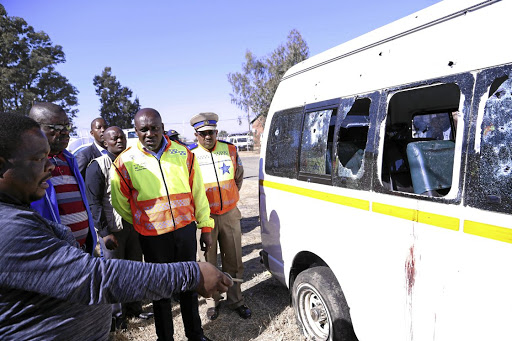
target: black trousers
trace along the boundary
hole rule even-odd
[[[118,242],[118,247],[114,250],[108,250],[105,246],[102,238],[99,236],[99,241],[102,248],[104,259],[123,259],[137,261],[142,261],[142,252],[139,240],[139,235],[135,230],[132,224],[122,219],[123,229],[118,232],[113,232]],[[112,315],[116,317],[125,316],[138,316],[142,311],[142,304],[141,300],[136,302],[131,302],[120,304],[121,303],[112,304]]]
[[[196,232],[197,228],[195,222],[171,232],[162,235],[154,236],[148,236],[138,235],[144,256],[145,262],[156,263],[169,263],[183,261],[196,261],[197,242],[196,241]],[[203,331],[201,325],[201,321],[198,310],[198,293],[194,291],[180,292],[180,308],[185,330],[185,334],[189,340],[196,340],[203,336]],[[153,307],[155,322],[156,333],[159,341],[166,341],[173,340],[173,322],[171,306],[171,298],[153,301]]]

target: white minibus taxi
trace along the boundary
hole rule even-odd
[[[269,110],[261,152],[259,188],[262,245],[261,260],[274,276],[288,286],[299,323],[308,338],[314,340],[494,340],[512,340],[512,41],[510,33],[512,1],[468,0],[444,1],[308,59],[290,69],[282,79]]]

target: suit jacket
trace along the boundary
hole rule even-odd
[[[76,159],[80,173],[81,173],[83,179],[85,180],[86,170],[87,167],[92,160],[98,157],[102,156],[102,155],[98,149],[94,142],[93,143],[93,144],[83,150],[76,155]]]

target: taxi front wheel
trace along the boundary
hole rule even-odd
[[[336,278],[330,268],[322,266],[307,269],[299,274],[294,282],[292,292],[292,299],[293,305],[298,322],[307,338],[311,340],[338,341],[336,340],[352,341],[357,340],[353,329],[348,305],[340,286]]]

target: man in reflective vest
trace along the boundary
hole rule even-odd
[[[168,263],[196,260],[196,226],[202,229],[201,246],[204,251],[211,246],[211,232],[215,223],[210,217],[210,211],[199,166],[193,153],[182,144],[171,140],[164,134],[164,126],[159,113],[150,107],[138,111],[134,118],[135,130],[139,139],[136,146],[128,148],[117,157],[111,169],[111,195],[112,205],[123,218],[132,224],[139,234],[139,239],[146,263]],[[187,339],[195,341],[205,341],[209,340],[203,333],[199,314],[197,293],[192,291],[180,292],[180,308]],[[153,300],[156,333],[159,341],[173,340],[173,327],[171,303],[170,299]]]
[[[231,275],[235,280],[234,285],[227,291],[227,305],[233,309],[244,319],[250,318],[252,313],[245,303],[241,291],[241,282],[244,268],[242,260],[241,235],[241,229],[240,224],[241,214],[236,205],[239,198],[239,191],[242,185],[243,177],[243,167],[235,146],[230,143],[217,140],[217,129],[218,116],[214,113],[201,113],[190,119],[190,124],[195,130],[198,143],[190,146],[191,151],[195,154],[201,170],[212,217],[215,222],[215,228],[212,232],[212,247],[205,252],[206,260],[216,266],[217,262],[217,241],[220,248],[222,266],[222,270]],[[218,318],[220,293],[207,300],[207,317],[211,320]]]

